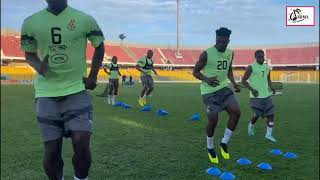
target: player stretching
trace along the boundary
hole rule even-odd
[[[229,159],[230,157],[227,146],[227,144],[231,136],[237,125],[240,115],[240,110],[238,102],[232,91],[228,86],[228,78],[237,92],[240,92],[240,86],[235,82],[232,69],[233,53],[231,49],[227,49],[231,32],[229,29],[222,27],[216,31],[216,44],[205,51],[201,54],[199,60],[196,64],[193,73],[196,78],[202,81],[200,88],[204,104],[206,105],[208,117],[208,123],[206,127],[208,154],[210,161],[217,164],[219,161],[214,149],[213,142],[213,137],[216,126],[218,122],[218,113],[226,110],[229,115],[228,125],[225,131],[224,136],[220,143],[220,148],[221,154],[224,159]]]
[[[118,93],[119,81],[119,75],[121,78],[121,73],[120,73],[118,64],[117,63],[117,57],[115,56],[113,56],[111,60],[111,64],[108,64],[106,68],[104,68],[104,70],[108,75],[109,73],[109,91],[107,99],[108,103],[114,105],[115,103],[115,99]],[[110,71],[107,71],[108,70]]]
[[[142,88],[141,94],[139,99],[139,103],[142,107],[143,106],[147,104],[146,97],[148,95],[150,95],[154,88],[154,82],[152,77],[151,75],[153,71],[156,76],[157,74],[157,73],[154,68],[153,63],[152,57],[153,55],[153,51],[148,49],[147,56],[142,58],[138,60],[136,67],[137,70],[141,72],[141,81],[143,85],[143,90]]]
[[[269,87],[273,93],[273,95],[276,91],[272,85],[270,77],[270,69],[269,65],[265,64],[264,65],[265,57],[264,51],[258,49],[255,53],[256,62],[248,66],[246,71],[242,80],[243,84],[250,90],[250,101],[251,107],[254,113],[252,118],[248,126],[248,132],[250,136],[254,136],[254,125],[259,118],[260,117],[267,117],[267,132],[265,138],[273,142],[276,142],[276,139],[272,135],[272,131],[274,124],[274,108],[271,97],[271,92],[269,91]],[[249,83],[246,81],[249,80]]]
[[[32,15],[23,21],[21,35],[21,46],[25,53],[25,57],[27,61],[37,72],[35,84],[35,95],[36,101],[35,106],[37,119],[39,124],[44,144],[44,153],[43,166],[49,180],[59,180],[63,179],[63,166],[62,151],[63,137],[71,137],[74,153],[72,159],[75,180],[87,180],[91,164],[90,139],[93,123],[92,118],[93,110],[91,98],[86,89],[93,90],[96,86],[97,75],[100,68],[104,55],[104,39],[103,34],[95,20],[90,16],[67,5],[67,0],[46,0],[48,7]],[[85,77],[87,68],[85,53],[86,55],[87,38],[95,48],[90,72],[88,77]]]

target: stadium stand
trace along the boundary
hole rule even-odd
[[[91,61],[93,57],[94,51],[94,49],[88,42],[87,46],[86,55],[87,61]]]
[[[319,47],[297,47],[295,48],[280,48],[274,49],[274,48],[266,50],[266,55],[268,59],[271,59],[271,63],[276,66],[305,66],[309,65],[313,66],[316,65],[316,58],[319,57]]]
[[[256,50],[254,49],[235,49],[234,52],[234,56],[233,65],[235,66],[242,67],[240,66],[245,67],[250,64],[251,64],[255,61],[254,58],[254,54]]]
[[[127,54],[126,53],[120,46],[113,45],[109,45],[105,44],[106,52],[107,56],[111,58],[113,56],[117,56],[118,58],[118,60],[119,64],[126,63],[130,64],[135,63],[135,60],[132,58]]]
[[[202,51],[199,49],[180,49],[182,57],[177,59],[175,50],[167,48],[156,47],[152,47],[133,45],[128,46],[124,45],[105,44],[106,52],[106,59],[110,59],[113,55],[117,56],[121,67],[121,73],[128,75],[132,75],[135,79],[139,79],[139,73],[134,67],[136,60],[146,55],[147,50],[151,48],[154,52],[154,60],[160,76],[155,78],[158,80],[176,80],[191,81],[195,80],[192,74],[192,68],[198,59]],[[262,48],[265,50],[268,63],[273,69],[271,76],[272,80],[277,81],[302,82],[319,82],[319,44],[303,44],[278,47],[274,46]],[[20,37],[16,35],[5,35],[1,34],[1,79],[26,80],[32,80],[35,76],[35,72],[25,61],[24,54],[20,49]],[[257,48],[234,48],[234,72],[236,80],[240,80],[243,75],[246,66],[254,62],[254,53]],[[88,43],[87,46],[87,59],[89,65],[95,49]],[[108,78],[107,74],[101,70],[98,75],[98,79],[103,81]]]
[[[163,49],[160,49],[166,58],[166,60],[168,60],[172,62],[172,64],[177,65],[195,65],[190,62],[192,61],[187,61],[191,59],[185,59],[183,54],[182,53],[182,58],[177,58],[176,56],[176,52],[175,50],[162,48]]]
[[[160,51],[156,48],[137,47],[128,47],[134,54],[136,58],[136,60],[142,57],[146,56],[147,52],[149,49],[153,50],[154,56],[153,54],[153,59],[155,64],[164,64],[163,58],[159,52]]]
[[[4,57],[8,57],[18,59],[24,59],[24,55],[23,51],[20,50],[20,38],[19,36],[1,35],[1,50],[4,56]]]

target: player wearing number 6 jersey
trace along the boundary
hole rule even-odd
[[[208,153],[209,159],[212,163],[219,163],[218,158],[213,147],[213,137],[216,126],[218,122],[218,114],[224,110],[228,112],[229,116],[228,124],[224,134],[224,136],[220,143],[220,151],[224,159],[229,159],[230,157],[227,147],[227,144],[231,136],[237,125],[240,115],[240,111],[239,104],[233,93],[228,86],[230,80],[237,93],[240,92],[240,86],[235,82],[232,69],[233,52],[229,49],[227,49],[231,32],[229,29],[222,27],[216,31],[216,44],[205,51],[201,54],[199,60],[196,64],[193,73],[196,78],[202,81],[200,88],[204,103],[206,106],[208,117],[208,123],[206,128]]]
[[[265,57],[264,51],[258,49],[255,53],[256,62],[251,65],[249,65],[246,71],[242,80],[243,84],[250,90],[250,101],[251,107],[254,113],[252,118],[248,126],[248,133],[250,136],[254,136],[254,125],[259,118],[260,117],[267,117],[267,132],[265,137],[272,142],[276,142],[276,138],[273,138],[272,133],[274,117],[274,108],[271,97],[271,94],[269,90],[269,86],[273,93],[275,93],[275,89],[273,88],[272,83],[270,77],[270,69],[269,65],[265,64],[264,65]],[[249,80],[249,83],[246,81]]]
[[[37,72],[35,84],[36,114],[44,143],[44,155],[43,166],[49,180],[59,180],[63,179],[62,141],[62,137],[71,137],[74,153],[72,161],[75,173],[74,180],[87,179],[91,163],[90,142],[90,137],[93,123],[92,116],[93,112],[91,98],[85,89],[95,89],[97,76],[104,56],[104,38],[103,34],[95,20],[90,16],[67,5],[67,0],[47,0],[48,7],[32,15],[23,21],[21,33],[21,46],[25,53],[26,60]],[[90,74],[87,78],[86,51],[87,39],[95,49],[92,62]]]

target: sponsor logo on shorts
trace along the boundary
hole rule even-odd
[[[209,112],[210,114],[210,106],[208,106],[206,110],[208,114]]]

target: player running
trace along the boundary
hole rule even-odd
[[[272,131],[274,124],[274,108],[271,97],[271,92],[269,91],[269,87],[274,95],[276,91],[273,86],[270,77],[270,68],[268,64],[264,64],[265,58],[264,51],[258,49],[255,53],[256,62],[248,66],[243,78],[242,82],[250,91],[250,101],[251,107],[254,113],[252,118],[248,126],[248,133],[250,136],[254,136],[254,125],[259,118],[260,117],[267,117],[267,132],[265,138],[273,142],[276,142],[276,139],[272,135]],[[246,81],[249,80],[249,83]]]
[[[109,73],[109,90],[107,100],[108,104],[112,104],[113,105],[115,104],[115,100],[118,93],[119,81],[119,75],[121,78],[121,73],[120,73],[118,64],[117,63],[117,57],[115,56],[113,56],[111,60],[111,63],[105,66],[104,70],[108,75]]]
[[[231,136],[237,125],[240,115],[240,111],[239,104],[233,92],[228,86],[228,78],[237,92],[240,92],[240,86],[235,82],[232,69],[233,51],[227,48],[230,41],[231,30],[224,27],[222,27],[216,31],[216,44],[205,51],[201,54],[199,60],[196,64],[193,73],[194,77],[202,81],[200,88],[204,104],[206,105],[208,117],[208,123],[206,127],[208,153],[209,159],[212,163],[218,164],[219,161],[214,149],[213,140],[214,131],[218,122],[218,114],[225,110],[229,115],[228,125],[225,131],[224,136],[220,143],[220,151],[223,158],[228,160],[230,157],[227,145]]]
[[[152,76],[152,71],[156,76],[157,74],[157,73],[155,69],[154,69],[152,57],[153,55],[153,51],[148,49],[147,56],[142,58],[137,61],[136,69],[141,72],[141,81],[143,85],[143,89],[142,89],[140,97],[138,102],[139,102],[140,105],[143,106],[147,104],[146,96],[150,95],[154,88],[154,82]]]
[[[92,118],[93,110],[91,98],[86,89],[93,90],[96,86],[97,75],[102,63],[104,55],[104,36],[94,18],[67,5],[67,0],[46,0],[48,7],[32,15],[24,20],[21,33],[21,46],[25,53],[25,57],[27,61],[37,72],[35,84],[35,96],[36,100],[35,105],[37,119],[39,124],[44,144],[44,153],[43,166],[49,180],[59,180],[63,179],[63,166],[62,151],[63,137],[71,137],[74,153],[72,159],[75,180],[87,180],[91,164],[90,139],[93,123]],[[87,38],[95,49],[90,72],[88,77],[85,77],[87,68],[86,59],[86,54]]]

